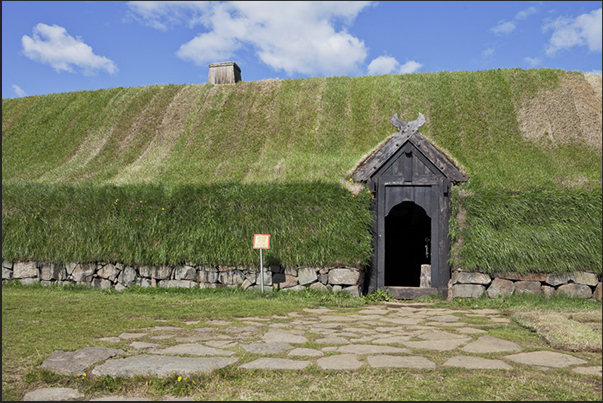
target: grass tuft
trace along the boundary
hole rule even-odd
[[[535,332],[549,344],[554,348],[572,351],[588,351],[601,353],[602,349],[602,320],[601,311],[568,311],[534,310],[532,311],[521,311],[513,313],[512,318],[521,325]]]

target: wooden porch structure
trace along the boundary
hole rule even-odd
[[[450,272],[448,262],[450,246],[448,234],[450,213],[449,202],[451,184],[467,180],[463,174],[440,152],[418,132],[418,128],[426,121],[421,113],[414,122],[401,122],[395,114],[391,122],[400,130],[384,146],[356,168],[353,178],[357,181],[365,181],[376,199],[376,216],[374,232],[374,261],[367,275],[368,291],[389,289],[390,294],[399,299],[412,299],[436,293],[446,295]],[[428,277],[427,281],[421,281],[421,276]]]

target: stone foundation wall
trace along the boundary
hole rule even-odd
[[[448,299],[459,298],[476,298],[485,294],[491,298],[505,295],[526,293],[548,297],[557,293],[561,293],[582,298],[593,298],[600,301],[602,293],[601,277],[591,272],[580,272],[565,274],[534,274],[522,275],[515,273],[496,274],[492,276],[488,274],[475,272],[466,272],[459,270],[454,270],[448,285]]]
[[[211,288],[240,286],[244,289],[260,289],[261,281],[259,268],[251,269],[239,267],[206,267],[189,264],[178,266],[132,266],[108,263],[77,263],[59,264],[30,261],[20,262],[2,261],[2,282],[18,278],[22,284],[31,284],[39,282],[43,285],[82,284],[101,289],[113,288],[119,291],[134,285],[145,287],[160,287]],[[264,290],[269,291],[274,289],[287,290],[300,290],[306,287],[317,290],[346,291],[356,296],[360,296],[364,280],[364,271],[347,267],[321,268],[304,267],[300,268],[282,268],[278,266],[264,267]]]
[[[2,261],[2,282],[17,279],[23,284],[31,284],[39,282],[43,285],[82,284],[101,289],[113,288],[119,291],[134,285],[145,287],[160,287],[211,288],[240,286],[244,289],[260,289],[261,280],[258,268],[226,267],[206,267],[189,264],[178,266],[130,266],[117,263],[79,263],[57,264],[31,261],[19,262]],[[448,299],[459,298],[477,298],[485,294],[490,298],[519,293],[527,293],[545,296],[561,293],[583,298],[592,298],[600,301],[602,297],[602,289],[601,278],[590,272],[579,272],[568,274],[536,274],[522,275],[514,273],[496,274],[492,276],[484,273],[453,270],[448,286]],[[304,267],[298,268],[282,268],[278,266],[264,267],[264,287],[265,291],[278,290],[299,290],[307,288],[324,291],[345,291],[360,297],[363,288],[364,280],[364,271],[347,267],[319,268]]]

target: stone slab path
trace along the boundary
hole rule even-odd
[[[269,318],[246,317],[229,320],[186,320],[180,325],[159,323],[153,327],[99,338],[96,347],[86,347],[72,352],[56,351],[42,362],[40,367],[60,374],[74,376],[86,372],[91,376],[121,376],[146,375],[164,377],[174,374],[185,375],[197,372],[207,372],[231,365],[242,369],[299,370],[312,366],[324,370],[356,370],[363,367],[380,368],[401,368],[431,370],[441,367],[460,367],[472,370],[494,370],[507,371],[527,365],[540,369],[569,368],[576,373],[601,376],[601,366],[588,366],[585,361],[565,352],[544,351],[524,351],[522,346],[512,341],[489,335],[489,329],[504,326],[508,321],[499,311],[490,309],[472,310],[455,310],[413,306],[413,304],[390,303],[376,305],[351,313],[327,308],[309,309]],[[45,388],[27,393],[24,400],[80,400],[84,397],[76,391],[63,388]],[[450,351],[455,354],[452,358],[437,360],[437,353]],[[113,396],[94,400],[148,400]]]

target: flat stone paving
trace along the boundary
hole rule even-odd
[[[303,310],[269,318],[248,317],[229,320],[187,320],[180,326],[159,324],[153,327],[99,338],[99,344],[121,348],[87,347],[73,352],[55,351],[42,363],[40,367],[65,375],[75,375],[88,371],[90,376],[110,375],[115,376],[149,375],[163,377],[175,372],[180,375],[210,371],[231,365],[243,369],[256,369],[301,370],[311,365],[324,370],[356,370],[362,367],[383,368],[400,368],[432,370],[438,367],[454,366],[474,370],[497,370],[506,371],[526,365],[544,369],[553,368],[569,368],[576,373],[601,376],[601,366],[588,366],[587,362],[568,353],[545,350],[524,352],[520,344],[487,334],[490,328],[504,326],[507,320],[498,310],[466,310],[438,309],[401,304],[389,303],[361,309],[355,313],[343,314],[341,310],[321,308]],[[53,400],[55,394],[67,397],[58,400],[74,399],[73,391],[45,388],[26,394],[26,400]],[[452,351],[458,354],[449,359],[439,361],[433,358],[438,351]],[[469,321],[479,317],[479,322],[467,324],[462,319]]]
[[[517,344],[513,342],[489,336],[481,336],[477,340],[466,345],[460,350],[471,353],[492,353],[497,352],[518,351],[522,348]]]
[[[113,377],[119,376],[146,375],[162,377],[168,376],[175,372],[182,375],[187,375],[197,372],[209,372],[215,369],[219,369],[235,363],[237,358],[213,357],[194,357],[137,355],[129,357],[109,360],[102,364],[96,366],[91,373],[94,376],[109,375]]]
[[[435,369],[436,365],[434,362],[423,357],[417,356],[397,356],[383,355],[381,356],[369,356],[367,359],[370,366],[376,368],[408,368],[431,369]]]
[[[55,401],[74,400],[82,398],[85,396],[84,394],[75,389],[69,388],[55,387],[53,388],[43,388],[39,389],[29,392],[24,395],[23,401]]]
[[[87,347],[71,352],[67,352],[59,350],[53,352],[39,367],[63,375],[74,375],[78,376],[86,371],[88,367],[98,361],[106,360],[117,355],[124,353],[124,350],[111,348],[95,347]]]
[[[468,356],[455,356],[446,361],[443,365],[448,366],[461,367],[469,369],[505,369],[509,370],[513,368],[512,367],[500,360],[488,359],[480,357]]]

